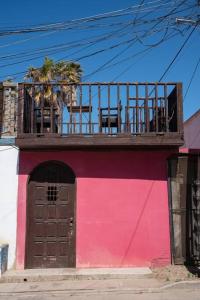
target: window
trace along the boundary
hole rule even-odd
[[[58,191],[56,186],[48,186],[47,197],[48,201],[56,201],[57,199],[57,195]]]

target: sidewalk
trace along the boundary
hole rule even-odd
[[[150,291],[161,287],[161,283],[157,279],[151,278],[147,278],[143,276],[141,278],[137,278],[115,279],[92,279],[88,280],[84,279],[80,280],[71,280],[49,281],[36,282],[6,283],[0,283],[0,296],[6,295],[17,294],[35,293],[42,294],[46,292],[50,293],[53,292],[60,293],[65,292],[65,294],[77,293],[81,293],[90,294],[94,292],[103,293],[108,292],[112,293],[117,291],[130,292],[141,292]]]
[[[136,279],[133,278],[129,279],[123,279],[85,280],[67,280],[57,281],[35,282],[11,283],[0,283],[0,297],[22,295],[28,295],[26,296],[34,295],[41,295],[62,294],[67,296],[76,295],[81,295],[110,294],[114,295],[120,292],[120,293],[129,294],[158,293],[162,292],[176,288],[183,290],[186,286],[196,287],[200,289],[199,281],[185,281],[173,283],[164,283],[156,279],[152,278],[144,278]]]
[[[191,278],[191,280],[180,280],[179,282],[162,280],[160,278],[156,278],[155,274],[151,272],[151,270],[147,268],[137,268],[115,269],[104,269],[99,269],[40,269],[17,271],[9,271],[4,274],[0,282],[0,297],[7,296],[29,294],[40,295],[47,293],[64,293],[65,295],[78,294],[92,295],[92,293],[109,293],[114,294],[120,291],[124,293],[134,293],[138,294],[143,293],[157,293],[175,287],[182,288],[186,284],[195,284],[200,283],[198,279]]]
[[[151,270],[148,268],[125,268],[115,269],[100,268],[96,269],[43,269],[23,270],[19,271],[13,270],[7,271],[2,277],[0,281],[0,295],[26,293],[62,292],[70,293],[73,292],[86,292],[98,291],[102,292],[109,291],[121,290],[125,291],[134,289],[135,290],[140,290],[159,287],[160,285],[159,281],[153,278]]]
[[[0,282],[8,283],[27,282],[45,281],[76,280],[91,280],[97,279],[95,280],[112,279],[123,279],[132,278],[137,279],[135,278],[143,276],[147,277],[152,276],[152,271],[148,268],[88,268],[80,269],[76,268],[69,269],[60,268],[58,269],[37,269],[15,270],[10,270],[3,274],[2,279],[1,277]]]

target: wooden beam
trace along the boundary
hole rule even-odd
[[[19,136],[16,140],[16,145],[20,148],[44,148],[48,149],[53,148],[67,148],[74,147],[78,148],[85,147],[108,147],[113,147],[126,148],[133,147],[131,148],[140,147],[174,147],[178,147],[183,144],[183,140],[182,140],[180,135],[175,134],[164,136],[166,135],[143,134],[145,135],[135,136],[128,135],[123,134],[119,134],[115,136],[109,136],[104,134],[93,136],[81,136],[72,134],[68,136],[53,136],[49,135],[37,137],[36,135],[32,135],[28,138],[24,135]]]

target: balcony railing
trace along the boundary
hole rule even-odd
[[[76,135],[91,136],[102,135],[117,136],[123,134],[137,136],[138,135],[161,134],[182,133],[182,87],[181,83],[82,83],[75,85],[70,85],[53,83],[49,84],[31,83],[27,83],[19,85],[18,132],[18,137],[43,136],[65,136]]]

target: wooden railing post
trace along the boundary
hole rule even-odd
[[[149,105],[148,100],[149,102],[148,98],[149,100],[148,84],[146,84],[145,87],[145,99],[144,112],[144,116],[145,128],[145,132],[149,132],[149,108],[148,110]]]
[[[18,115],[17,122],[17,135],[20,135],[24,133],[24,116],[25,118],[24,113],[24,94],[25,96],[24,88],[24,84],[19,84],[18,89],[18,102],[17,117]]]
[[[169,120],[168,105],[167,90],[167,86],[165,83],[164,88],[164,93],[165,109],[165,131],[168,132],[169,132]]]
[[[182,87],[182,83],[177,83],[177,128],[179,133],[183,133],[183,104]]]
[[[90,135],[92,132],[92,126],[91,128],[92,120],[92,113],[91,115],[92,111],[92,96],[91,85],[89,85],[89,133]],[[88,131],[86,131],[87,132],[88,134]]]
[[[31,87],[32,91],[31,106],[31,133],[34,133],[35,126],[34,121],[35,123],[35,105],[34,101],[35,97],[35,86],[33,86]]]
[[[131,129],[130,131],[131,124],[130,126],[129,114],[130,112],[129,106],[129,102],[130,98],[129,100],[130,94],[129,85],[127,82],[126,87],[126,112],[125,110],[126,116],[125,115],[126,125],[126,132],[129,133],[130,133]]]

